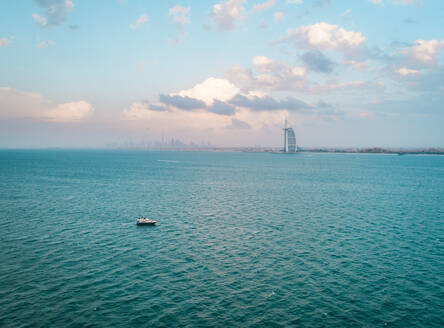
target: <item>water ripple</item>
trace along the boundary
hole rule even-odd
[[[444,158],[429,156],[351,156],[336,154],[302,154],[295,156],[276,156],[269,154],[83,151],[0,151],[0,248],[0,326],[11,327],[83,326],[222,327],[232,326],[309,327],[369,327],[380,326],[403,327],[443,327],[444,273]],[[159,221],[157,227],[136,227],[134,220],[137,215],[147,215]]]

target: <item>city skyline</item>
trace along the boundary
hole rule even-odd
[[[282,0],[168,1],[162,2],[123,0],[102,1],[66,0],[2,1],[0,7],[0,148],[66,147],[100,147],[129,140],[156,142],[166,133],[186,144],[199,140],[219,147],[280,146],[282,142],[282,125],[286,116],[295,131],[299,147],[444,147],[444,112],[444,37],[441,19],[444,9],[444,2],[425,0],[361,0],[352,2],[335,0]]]

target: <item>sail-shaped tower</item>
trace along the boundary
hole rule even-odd
[[[286,153],[295,153],[297,152],[296,139],[295,134],[293,129],[287,127],[287,120],[285,120],[284,136],[284,145],[283,152]]]

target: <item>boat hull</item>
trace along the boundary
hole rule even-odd
[[[156,225],[156,222],[137,222],[136,225],[143,226],[152,226]]]

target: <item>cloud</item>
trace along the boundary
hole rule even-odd
[[[135,102],[123,110],[123,119],[131,121],[138,121],[165,122],[170,126],[177,124],[183,127],[191,125],[200,130],[212,127],[216,128],[248,128],[241,121],[253,122],[252,126],[259,128],[270,119],[275,120],[282,112],[293,111],[303,112],[313,107],[298,99],[291,97],[281,100],[277,100],[270,96],[243,95],[238,88],[228,81],[223,79],[210,78],[189,89],[173,94],[163,94],[159,96],[160,105],[147,102]],[[277,115],[265,114],[276,111]],[[175,123],[168,121],[169,117]]]
[[[265,111],[284,110],[295,111],[305,109],[309,109],[313,107],[309,105],[302,101],[292,97],[289,97],[283,100],[277,100],[272,97],[268,96],[259,97],[253,96],[249,97],[239,94],[229,101],[229,103],[234,105],[243,107],[255,111]]]
[[[301,0],[286,0],[286,4],[292,4],[301,5],[303,1]]]
[[[133,103],[128,108],[124,109],[123,113],[124,119],[132,121],[147,120],[154,120],[159,119],[166,120],[169,118],[174,121],[181,117],[179,124],[184,125],[197,125],[198,128],[206,128],[203,126],[199,126],[199,123],[193,120],[199,119],[200,120],[204,119],[206,126],[212,126],[206,121],[210,119],[218,121],[220,117],[225,117],[235,115],[235,107],[223,101],[215,100],[212,104],[207,106],[204,102],[188,97],[161,95],[160,97],[161,101],[165,101],[164,105],[155,105],[145,102]],[[219,128],[225,126],[228,121],[224,118],[222,122],[217,124]],[[167,122],[169,127],[171,122]]]
[[[444,40],[416,40],[413,46],[409,48],[403,50],[403,53],[408,55],[415,60],[422,63],[428,64],[432,64],[434,63],[439,50],[444,46]]]
[[[210,78],[190,89],[181,91],[179,93],[167,95],[163,94],[160,95],[159,99],[162,104],[168,106],[172,106],[177,109],[188,111],[197,110],[202,110],[220,115],[233,115],[235,112],[235,107],[226,102],[239,92],[239,89],[237,88],[227,80]]]
[[[223,79],[210,78],[196,85],[193,88],[170,94],[161,94],[159,97],[160,104],[152,104],[146,101],[139,103],[133,103],[130,107],[125,110],[124,114],[127,119],[135,120],[139,117],[145,117],[151,112],[156,111],[169,112],[186,111],[191,112],[195,111],[211,113],[213,115],[220,115],[227,116],[235,114],[235,107],[226,101],[230,99],[240,92],[238,88],[228,81]]]
[[[214,4],[213,9],[211,16],[214,22],[220,31],[224,31],[233,30],[236,26],[236,21],[240,20],[245,18],[242,14],[244,10],[243,6],[242,6],[245,0],[227,0]]]
[[[282,20],[284,17],[285,16],[283,12],[275,12],[274,15],[274,20],[276,23]]]
[[[36,22],[40,25],[45,27],[61,25],[66,21],[68,14],[74,7],[73,1],[68,0],[35,0],[35,1],[39,7],[46,9],[45,16],[41,16],[35,12],[32,16]]]
[[[143,24],[148,21],[148,15],[146,14],[142,14],[136,21],[134,24],[130,24],[130,28],[132,29],[136,29],[139,25]]]
[[[39,24],[43,26],[46,26],[48,23],[48,19],[44,17],[42,17],[36,13],[35,13],[33,14],[32,15],[33,19]]]
[[[88,102],[82,101],[58,104],[55,105],[41,95],[37,93],[26,92],[11,88],[0,88],[0,119],[31,119],[56,122],[61,123],[74,122],[79,122],[85,119],[93,113],[93,108]]]
[[[76,102],[64,103],[57,106],[53,109],[49,110],[47,114],[47,119],[51,121],[63,123],[70,122],[77,122],[81,121],[87,117],[92,114],[93,110],[92,106],[87,102],[83,101]]]
[[[288,63],[276,61],[264,56],[255,56],[252,60],[253,66],[246,69],[237,65],[232,66],[226,75],[229,80],[241,86],[245,91],[284,90],[291,90],[300,89],[306,85],[306,73],[307,71],[305,67],[291,67]]]
[[[173,20],[174,24],[178,30],[183,31],[185,26],[185,25],[190,23],[190,7],[183,7],[179,5],[176,5],[176,6],[169,9],[169,15],[173,17]]]
[[[169,95],[161,94],[159,98],[160,102],[166,105],[174,106],[175,107],[184,110],[190,110],[201,109],[206,108],[206,104],[204,101],[186,96],[174,95]]]
[[[323,53],[318,50],[313,50],[315,51],[310,51],[302,55],[301,58],[302,60],[308,68],[314,71],[325,73],[331,73],[333,70],[333,62],[326,57]]]
[[[353,67],[356,70],[361,70],[369,67],[369,64],[365,63],[366,62],[361,62],[353,60],[345,60],[342,62],[346,65],[349,65]]]
[[[238,119],[234,118],[231,120],[231,124],[228,126],[226,127],[229,129],[250,129],[251,127],[248,123]]]
[[[239,88],[229,81],[225,79],[214,78],[212,77],[207,79],[201,83],[197,84],[191,89],[183,90],[175,94],[185,97],[185,96],[203,101],[205,104],[210,105],[214,102],[214,100],[226,101],[230,99],[240,92]]]
[[[298,117],[298,119],[316,120],[318,118],[324,120],[337,120],[344,113],[339,111],[332,105],[321,100],[314,106],[294,97],[278,98],[265,94],[243,93],[235,85],[224,79],[210,78],[186,90],[160,96],[161,105],[154,105],[147,102],[133,103],[123,110],[122,117],[130,126],[148,128],[153,133],[162,133],[166,126],[178,136],[182,133],[188,137],[192,135],[211,139],[217,142],[217,137],[222,142],[227,142],[230,135],[237,137],[231,142],[235,143],[239,135],[233,134],[235,130],[240,132],[250,130],[257,132],[272,129],[278,129],[282,124],[284,117]],[[265,57],[259,57],[254,60],[256,66],[264,71],[273,70],[276,63]]]
[[[124,109],[123,114],[124,119],[132,121],[146,120],[150,119],[152,113],[157,112],[162,112],[167,111],[165,107],[156,105],[152,105],[146,102],[137,102],[139,103],[134,103],[129,106],[128,108]]]
[[[50,40],[46,40],[48,41],[42,41],[38,43],[36,47],[39,48],[44,48],[52,46],[56,43],[55,42]]]
[[[221,115],[233,115],[235,112],[235,107],[231,105],[224,102],[220,101],[216,99],[216,100],[213,101],[213,104],[208,107],[207,110],[210,112]]]
[[[269,0],[259,4],[254,4],[254,5],[252,9],[253,12],[262,11],[272,8],[275,4],[275,0]]]
[[[280,42],[285,42],[292,43],[300,47],[317,50],[336,49],[345,51],[356,48],[363,44],[366,38],[362,34],[361,32],[348,31],[336,25],[331,25],[325,22],[321,22],[316,24],[303,26],[299,28],[287,30],[287,36],[281,39]]]
[[[22,91],[13,88],[3,87],[0,90],[0,119],[27,118],[40,118],[51,106],[50,102],[40,95],[40,94]]]
[[[165,106],[161,105],[152,104],[148,104],[150,110],[157,111],[166,111],[168,110]],[[147,104],[146,102],[145,104]]]
[[[418,73],[420,71],[412,69],[411,69],[404,67],[401,68],[395,71],[398,73],[403,76],[412,75],[414,75]]]
[[[0,41],[0,47],[7,46],[10,42],[11,41],[7,38],[1,38]]]

